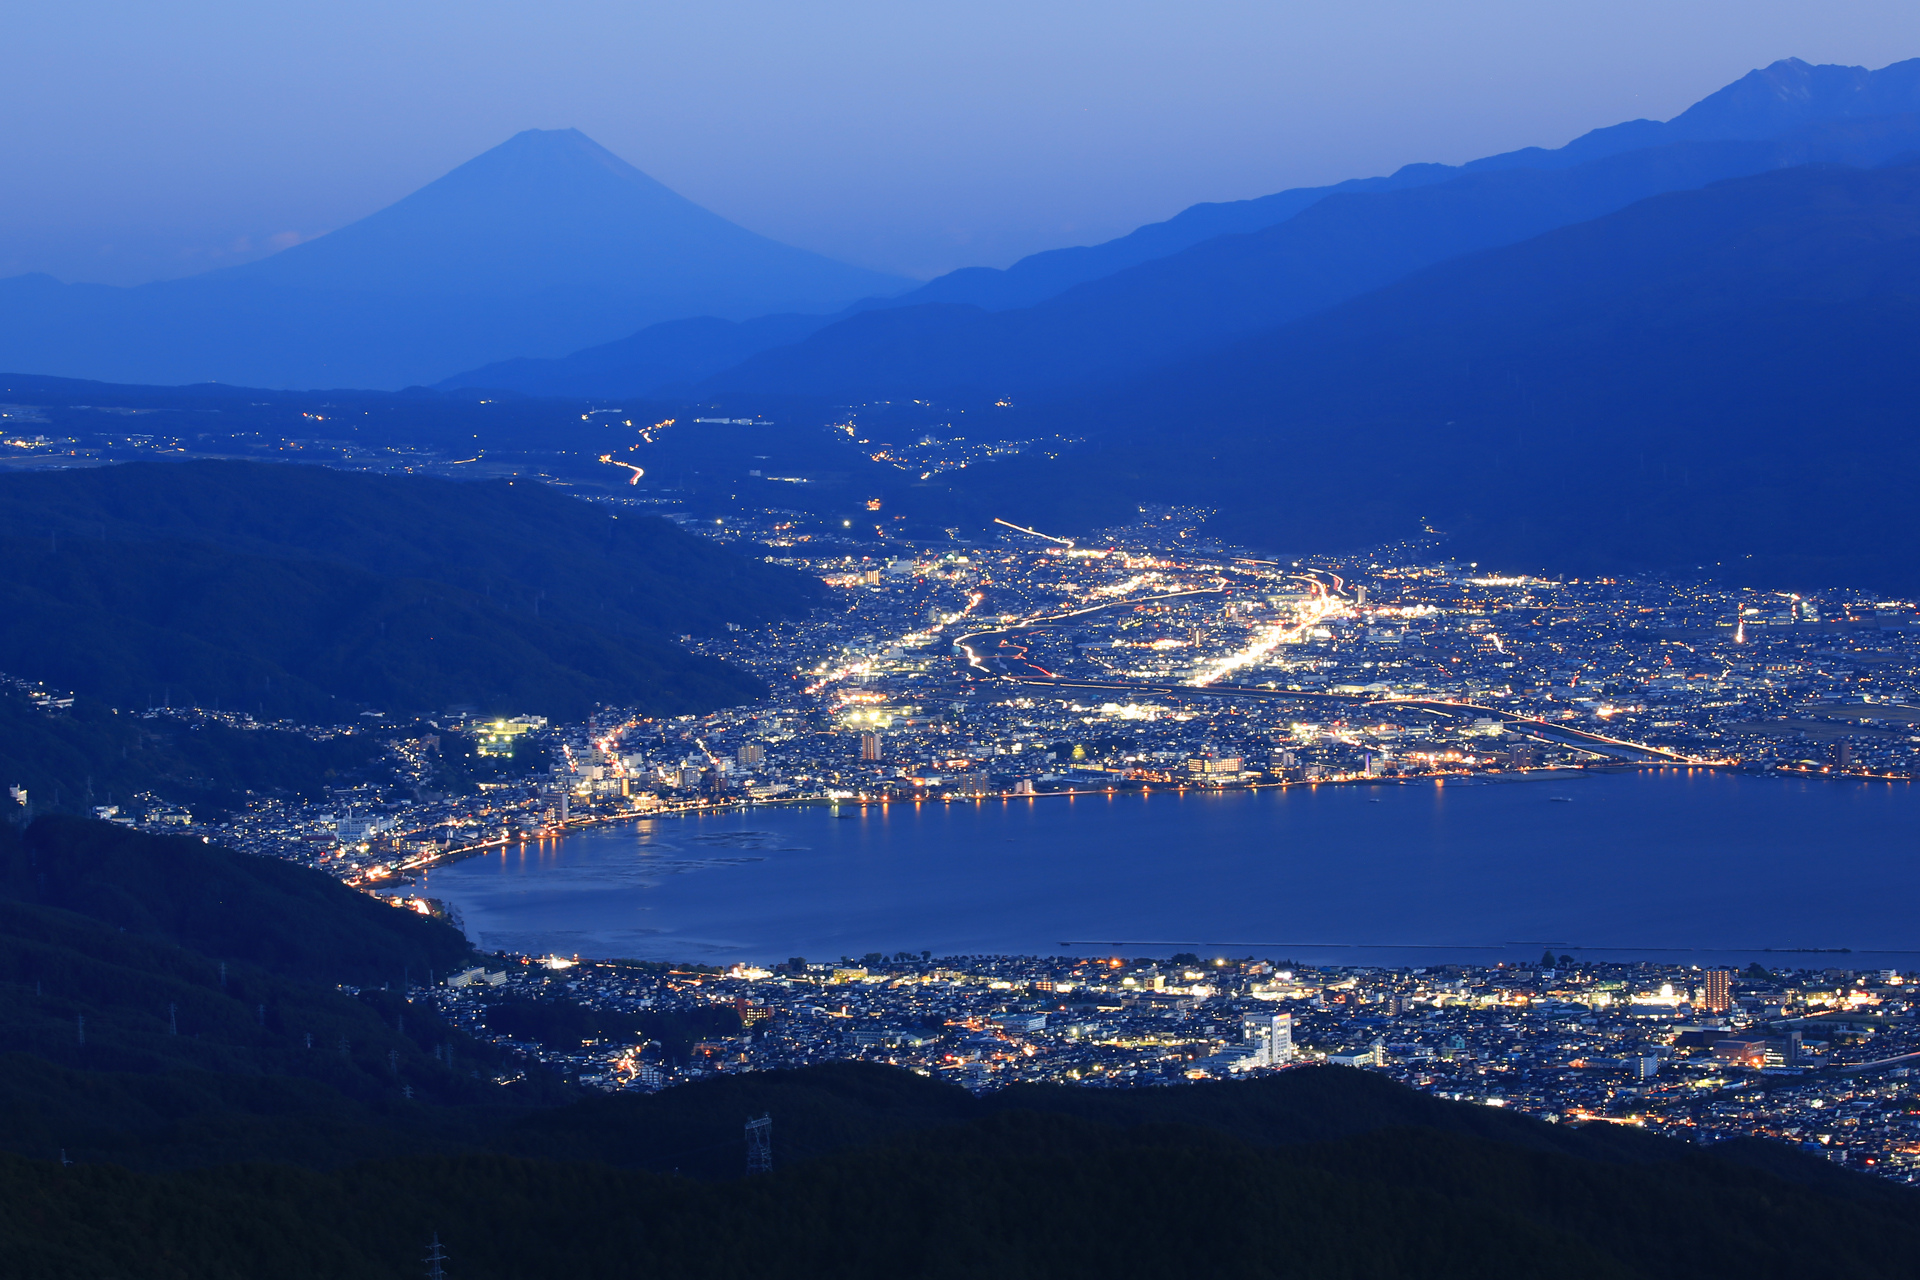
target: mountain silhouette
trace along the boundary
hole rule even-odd
[[[779,308],[830,303],[858,290],[900,283],[761,237],[680,196],[574,129],[524,131],[397,202],[336,232],[215,276],[285,287],[431,296],[531,296],[562,289],[652,302],[663,314],[688,315],[689,308],[737,318]]]
[[[1584,573],[1697,568],[1754,585],[1820,589],[1841,585],[1905,593],[1920,588],[1920,535],[1913,530],[1909,479],[1920,462],[1912,418],[1920,384],[1920,164],[1872,170],[1809,165],[1656,196],[1607,216],[1417,272],[1391,286],[1098,394],[1052,416],[1057,427],[1096,434],[1094,446],[1056,462],[971,476],[994,509],[1041,522],[1095,501],[1129,512],[1143,498],[1213,505],[1220,536],[1273,550],[1366,543],[1434,528],[1453,534],[1457,553],[1508,569]]]
[[[1920,58],[1878,69],[1812,64],[1791,57],[1754,71],[1704,99],[1668,122],[1640,120],[1591,131],[1559,149],[1526,148],[1451,166],[1427,163],[1406,165],[1389,176],[1356,179],[1317,188],[1297,188],[1249,200],[1197,204],[1166,221],[1147,225],[1100,245],[1057,249],[1031,255],[1003,270],[966,267],[873,306],[961,303],[997,310],[1033,305],[1066,289],[1184,249],[1218,235],[1249,233],[1285,220],[1331,195],[1400,190],[1439,183],[1465,174],[1515,168],[1560,168],[1643,148],[1685,141],[1754,140],[1775,137],[1797,128],[1827,120],[1920,112]]]
[[[1061,395],[1182,359],[1247,333],[1312,314],[1431,265],[1595,218],[1655,194],[1814,161],[1870,165],[1920,149],[1920,114],[1820,122],[1767,141],[1671,142],[1563,167],[1494,169],[1408,190],[1332,195],[1280,224],[1250,234],[1222,236],[1071,289],[1032,308],[995,312],[952,304],[868,311],[826,327],[792,346],[761,353],[705,383],[708,390],[810,394],[849,398],[1003,396],[1026,399]]]
[[[60,284],[43,275],[0,280],[0,368],[156,384],[211,380],[267,386],[397,386],[429,382],[498,357],[562,355],[663,320],[698,315],[743,318],[780,311],[834,311],[857,298],[906,286],[905,281],[850,266],[757,235],[679,196],[578,132],[527,130],[370,217],[264,260],[185,279],[128,288]]]
[[[1920,112],[1920,58],[1873,71],[1786,59],[1744,76],[1666,122],[1639,120],[1592,131],[1558,149],[1526,148],[1453,166],[1415,163],[1390,174],[1233,202],[1203,204],[1104,244],[1046,251],[1003,269],[965,268],[888,299],[864,299],[842,317],[780,317],[750,324],[663,325],[561,360],[515,360],[469,371],[440,384],[552,395],[675,393],[706,383],[702,390],[802,391],[838,396],[1056,394],[1147,363],[1166,363],[1226,338],[1311,312],[1428,264],[1606,212],[1658,191],[1809,161],[1875,164],[1920,145],[1911,117]]]

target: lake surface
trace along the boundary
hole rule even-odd
[[[1537,958],[1545,947],[1598,960],[1663,958],[1812,967],[1920,967],[1920,792],[1912,784],[1786,780],[1677,769],[1509,783],[1330,786],[1247,792],[1052,797],[879,807],[792,806],[640,821],[480,856],[430,872],[424,891],[456,907],[469,934],[483,949],[724,963],[888,952],[1165,955],[1177,951],[1290,958],[1309,964],[1420,964]]]

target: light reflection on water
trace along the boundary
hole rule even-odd
[[[791,806],[639,822],[492,853],[430,873],[425,891],[456,906],[474,940],[487,949],[703,961],[825,959],[871,952],[1161,954],[1184,950],[1291,957],[1307,963],[1408,964],[1538,957],[1544,947],[1615,959],[1693,955],[1702,963],[1744,962],[1773,947],[1770,964],[1824,965],[1842,960],[1793,948],[1920,953],[1920,924],[1909,907],[1920,884],[1920,793],[1907,784],[1783,780],[1672,770],[1508,784],[1342,786],[1218,794],[1184,792],[857,807]],[[1852,955],[1845,966],[1920,967],[1920,957]]]

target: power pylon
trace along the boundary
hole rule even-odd
[[[760,1118],[747,1120],[745,1124],[746,1158],[746,1171],[749,1175],[772,1172],[771,1135],[771,1118],[769,1113]]]
[[[432,1237],[428,1252],[423,1260],[427,1265],[426,1277],[430,1280],[445,1280],[443,1264],[447,1256],[435,1230]]]

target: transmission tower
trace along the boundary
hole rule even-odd
[[[771,1116],[767,1114],[758,1119],[748,1119],[745,1124],[746,1158],[746,1171],[749,1175],[772,1172],[771,1135]]]
[[[445,1251],[435,1230],[432,1237],[428,1252],[423,1260],[427,1265],[426,1275],[429,1280],[445,1280],[443,1264],[446,1259]]]

